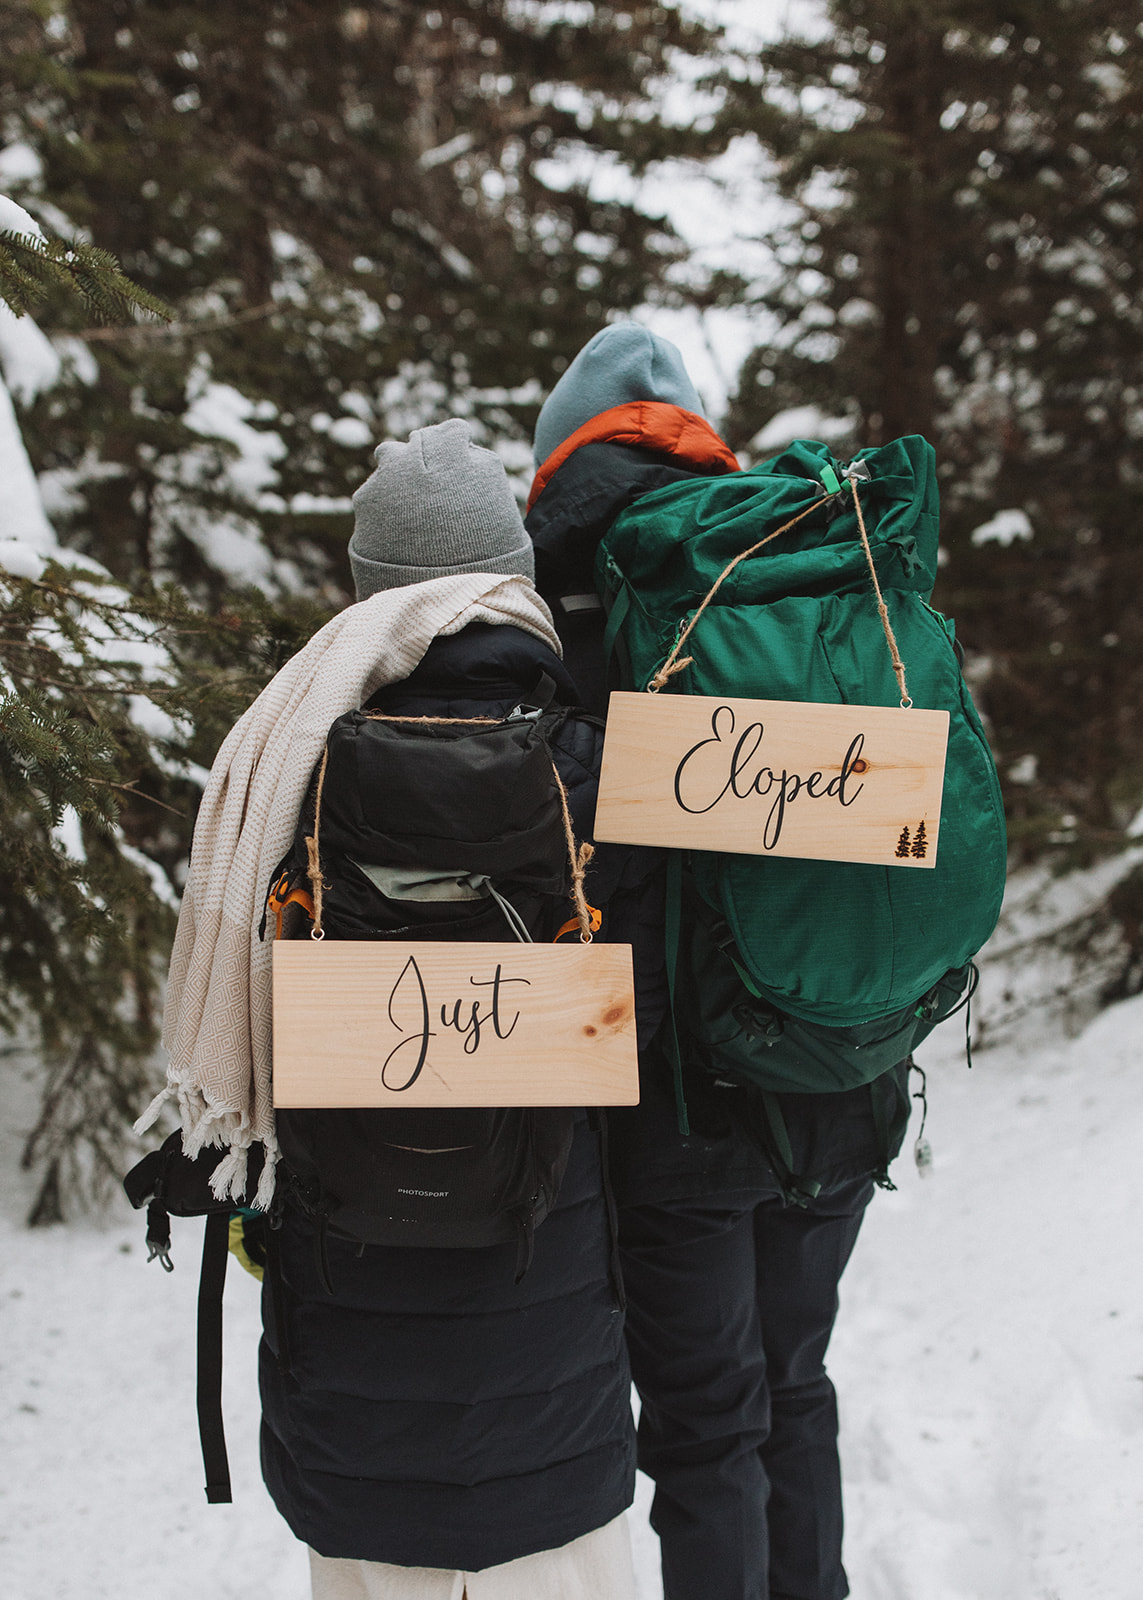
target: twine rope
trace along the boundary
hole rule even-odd
[[[584,880],[586,869],[594,854],[594,846],[586,841],[579,845],[577,849],[566,789],[553,761],[552,768],[560,798],[562,815],[571,868],[571,895],[580,929],[581,942],[589,945],[592,941],[591,918],[584,888]]]
[[[434,716],[406,716],[385,714],[375,711],[366,712],[366,719],[397,723],[430,724],[474,725],[495,724],[499,719],[486,717],[468,718],[450,718]]]
[[[653,676],[647,686],[647,693],[657,693],[677,673],[693,662],[694,656],[678,657],[683,645],[724,581],[738,564],[799,523],[822,503],[820,497],[777,529],[732,559],[722,571],[686,626],[679,632],[674,645],[663,665]],[[860,539],[875,590],[878,610],[900,692],[902,708],[910,708],[913,703],[907,692],[905,669],[888,615],[888,609],[881,590],[871,550],[859,497],[856,478],[850,476],[849,480],[859,528]]]
[[[881,590],[872,554],[858,493],[856,478],[849,479],[863,548],[877,599],[877,606],[900,692],[900,702],[903,709],[911,708],[912,702],[907,690],[905,669],[888,615],[888,609]]]
[[[570,892],[582,943],[592,943],[591,916],[584,888],[586,870],[594,855],[594,846],[586,841],[577,846],[565,787],[553,760],[552,769],[560,800],[561,812],[569,858],[571,883]],[[315,800],[314,833],[305,839],[307,854],[307,870],[313,902],[313,925],[310,936],[317,941],[325,937],[322,922],[322,880],[319,849],[321,801],[329,754],[327,743],[320,763]],[[427,716],[399,716],[369,711],[367,719],[397,723],[448,724],[461,726],[492,725],[504,719],[483,717],[473,718],[454,718]]]
[[[670,677],[692,663],[693,657],[678,659],[679,652],[705,610],[724,581],[738,564],[794,526],[816,509],[821,500],[815,500],[811,505],[761,540],[735,557],[723,570],[685,628],[680,632],[670,653],[663,665],[653,677],[647,687],[647,692],[656,693],[668,682]]]
[[[324,747],[319,772],[315,800],[314,833],[305,839],[307,854],[307,874],[310,882],[313,905],[313,926],[311,930],[311,939],[319,940],[325,937],[322,922],[323,881],[321,872],[318,845],[322,794],[329,756],[328,744]]]

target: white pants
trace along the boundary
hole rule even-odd
[[[624,1514],[610,1523],[558,1549],[541,1552],[474,1573],[398,1566],[383,1563],[325,1558],[310,1550],[313,1600],[463,1600],[570,1600],[634,1600],[634,1577],[627,1520]]]

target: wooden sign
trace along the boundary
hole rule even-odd
[[[273,947],[273,1098],[276,1107],[483,1106],[591,1106],[636,1104],[639,1098],[631,953],[630,945],[320,940],[278,940]]]
[[[924,868],[936,861],[949,717],[947,711],[622,692],[610,698],[594,835],[599,841]]]

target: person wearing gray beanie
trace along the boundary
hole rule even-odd
[[[568,437],[599,413],[638,400],[665,402],[704,417],[704,408],[685,367],[681,353],[674,344],[636,323],[613,324],[601,330],[582,348],[557,383],[541,409],[534,433],[534,462],[537,470]]]
[[[471,1600],[636,1600],[626,1512],[634,1491],[635,1442],[601,1125],[578,1107],[567,1116],[563,1184],[533,1242],[522,1215],[506,1243],[439,1249],[410,1226],[402,1243],[324,1227],[334,1201],[309,1150],[320,1136],[335,1192],[346,1174],[391,1171],[396,1128],[389,1110],[347,1108],[279,1115],[285,1155],[307,1173],[290,1191],[274,1233],[286,1294],[268,1297],[262,1365],[264,1479],[283,1518],[309,1549],[312,1600],[364,1600],[365,1595],[445,1600],[464,1589]],[[358,731],[372,721],[442,724],[422,746],[422,764],[386,770],[385,794],[398,794],[400,815],[420,818],[447,868],[454,835],[461,871],[408,870],[414,835],[392,834],[361,745],[342,771],[321,761],[310,779],[314,821],[307,854],[315,853],[320,792],[326,931],[335,938],[473,939],[507,937],[513,901],[489,885],[486,914],[471,862],[489,874],[540,827],[529,796],[507,817],[487,778],[497,758],[486,753],[471,767],[449,761],[449,736],[478,724],[517,724],[524,706],[549,708],[551,718],[517,747],[551,771],[574,836],[589,840],[602,755],[602,729],[578,710],[582,696],[561,658],[549,614],[531,584],[534,554],[499,456],[475,444],[468,423],[454,418],[377,447],[374,470],[354,496],[355,525],[350,548],[362,632],[378,655],[414,656],[396,620],[429,611],[447,617],[402,677],[384,681],[348,719]],[[586,881],[606,939],[610,913],[633,920],[651,869],[648,854],[601,846]],[[493,1163],[491,1140],[474,1133],[458,1148],[452,1121],[405,1151],[436,1165],[431,1187],[401,1190],[461,1210],[469,1203],[457,1161]],[[521,916],[534,901],[538,936],[554,934],[565,908],[521,885]],[[452,612],[416,591],[437,578],[446,597],[460,590]],[[329,838],[338,815],[346,819],[347,854]],[[342,1000],[334,984],[324,998],[331,1018]],[[336,906],[354,907],[339,926]]]
[[[358,602],[375,593],[444,576],[470,572],[511,573],[534,578],[533,550],[503,465],[497,454],[474,443],[468,422],[455,418],[411,432],[408,442],[384,441],[374,451],[375,470],[353,496],[355,522],[349,553]]]

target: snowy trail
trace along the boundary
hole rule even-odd
[[[847,1280],[830,1365],[841,1396],[847,1492],[847,1562],[856,1600],[1138,1600],[1143,1593],[1143,1296],[1139,1273],[1139,1218],[1133,1182],[1143,1128],[1143,998],[1105,1012],[1080,1038],[1048,1048],[1008,1047],[977,1053],[972,1074],[965,1071],[953,1028],[927,1052],[935,1170],[923,1181],[904,1159],[895,1171],[900,1190],[875,1200]]]
[[[1143,1138],[1143,996],[1105,1012],[1080,1038],[1039,1048],[1012,1042],[980,1053],[967,1073],[954,1024],[926,1048],[934,1171],[922,1181],[905,1157],[897,1165],[898,1193],[877,1196],[848,1276],[830,1364],[841,1394],[847,1497],[847,1561],[855,1600],[1142,1600],[1143,1586],[1143,1296],[1134,1177]],[[237,1269],[228,1282],[225,1400],[236,1506],[207,1507],[202,1496],[192,1389],[198,1224],[175,1222],[176,1273],[143,1267],[142,1219],[130,1215],[31,1234],[18,1225],[23,1189],[15,1171],[16,1138],[7,1132],[1,1157],[0,1434],[6,1471],[0,1478],[0,1560],[6,1600],[250,1600],[307,1600],[306,1562],[260,1487],[254,1366],[258,1314],[256,1285]],[[660,1595],[643,1485],[634,1530],[643,1600]],[[10,1106],[22,1087],[8,1064],[4,1097]]]

